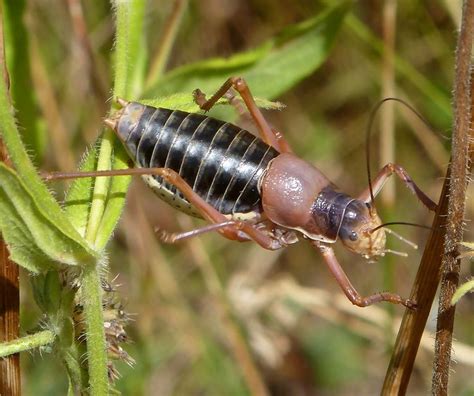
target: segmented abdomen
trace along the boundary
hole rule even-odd
[[[170,168],[177,172],[193,189],[197,194],[203,198],[221,213],[243,218],[247,214],[260,212],[260,196],[257,185],[270,160],[280,153],[249,132],[229,123],[199,114],[148,106],[137,103],[130,103],[123,109],[116,129],[127,150],[139,167],[151,167]],[[181,193],[173,186],[163,181],[161,177],[148,177],[148,183],[164,199],[179,209],[191,214],[198,215]]]

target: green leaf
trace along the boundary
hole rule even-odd
[[[80,264],[76,259],[94,256],[94,252],[89,245],[77,232],[64,215],[60,207],[48,190],[38,175],[23,145],[13,117],[7,91],[4,80],[0,77],[0,136],[5,144],[11,161],[18,173],[14,172],[2,164],[1,169],[0,185],[9,200],[4,206],[4,210],[13,205],[15,209],[11,216],[7,214],[8,220],[1,220],[5,223],[11,223],[16,217],[15,211],[33,238],[37,245],[48,257],[65,264]],[[16,247],[21,246],[14,255],[22,261],[26,268],[32,268],[36,265],[32,263],[26,264],[24,260],[28,257],[27,246],[20,241],[12,240],[8,241],[6,237],[8,243],[13,242]],[[17,233],[13,230],[2,228],[2,232],[10,237]],[[30,222],[38,227],[30,229]],[[63,253],[57,249],[61,246],[65,249]],[[51,245],[48,236],[53,238]],[[44,236],[41,231],[47,232]],[[30,246],[29,251],[34,248]]]
[[[119,177],[112,177],[108,192],[106,204],[103,216],[98,229],[95,245],[98,249],[104,248],[111,236],[120,218],[122,212],[131,178],[131,176],[123,176]],[[129,168],[130,160],[121,143],[118,139],[115,139],[114,146],[114,161],[112,167],[114,169],[124,169]]]
[[[93,178],[78,178],[73,181],[66,193],[64,204],[64,213],[80,235],[84,237],[85,235],[93,193]],[[97,144],[100,143],[101,137],[100,137],[94,146],[85,153],[78,170],[85,171],[91,171],[96,169],[97,157]]]
[[[451,305],[455,305],[461,298],[469,292],[473,292],[474,290],[474,279],[470,279],[472,280],[466,282],[459,287],[454,294],[451,301]]]
[[[253,93],[260,96],[272,99],[285,92],[317,69],[327,57],[335,37],[351,4],[344,2],[320,15],[285,29],[283,32],[256,49],[235,55],[227,59],[219,58],[199,62],[176,69],[162,77],[158,83],[145,92],[144,97],[156,97],[169,95],[178,92],[191,92],[197,87],[209,94],[213,93],[230,76],[234,75],[245,77]]]
[[[155,99],[141,99],[139,102],[146,105],[156,107],[161,107],[175,110],[179,110],[193,113],[197,113],[202,111],[193,99],[192,94],[188,93],[178,93],[164,97],[160,97]],[[270,110],[280,110],[285,107],[281,102],[274,102],[264,99],[255,97],[254,99],[258,107]],[[229,105],[228,99],[222,98],[216,102],[216,105]],[[239,100],[243,102],[240,98]]]
[[[11,260],[32,272],[37,273],[43,272],[54,267],[52,260],[43,253],[37,246],[26,225],[16,211],[13,205],[9,200],[8,196],[4,193],[3,189],[0,189],[0,233],[5,241],[9,246],[9,252]]]
[[[67,233],[62,232],[62,228],[73,228],[64,215],[61,220],[65,227],[58,227],[58,218],[54,224],[47,210],[32,192],[20,179],[14,171],[0,163],[0,218],[0,229],[5,240],[9,246],[12,259],[19,264],[34,272],[43,272],[49,269],[56,263],[71,265],[81,265],[90,260],[95,254],[90,248],[84,248],[83,244],[75,241],[81,237],[70,238]]]

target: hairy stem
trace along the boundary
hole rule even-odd
[[[385,378],[381,393],[383,395],[404,395],[408,386],[419,346],[439,283],[442,253],[445,230],[445,219],[447,211],[449,179],[449,169],[448,169],[433,223],[430,235],[426,244],[410,297],[413,300],[417,302],[417,310],[406,310],[402,320]]]
[[[435,296],[441,273],[443,273],[443,283],[450,288],[448,295],[452,296],[453,279],[457,277],[451,268],[445,266],[446,258],[456,263],[456,255],[442,253],[447,250],[445,241],[449,238],[454,241],[448,234],[456,230],[451,226],[452,214],[448,214],[448,207],[452,205],[451,187],[457,184],[460,189],[466,183],[467,169],[467,144],[469,120],[469,108],[465,108],[470,105],[468,83],[470,51],[464,47],[472,45],[472,32],[470,40],[466,38],[466,28],[464,22],[457,53],[458,57],[462,55],[464,64],[461,68],[459,59],[456,78],[455,130],[460,131],[464,128],[463,136],[459,137],[458,133],[453,133],[453,142],[452,163],[446,175],[431,233],[425,248],[412,292],[411,297],[417,301],[419,308],[415,311],[406,311],[397,338],[389,367],[387,372],[382,390],[382,395],[405,394],[408,386],[423,331]],[[440,362],[436,364],[433,381],[433,394],[443,394],[446,390],[449,371],[451,340],[452,331],[446,329],[445,335],[448,335],[449,341],[445,339],[446,343],[437,353],[437,358],[442,358]],[[474,16],[472,12],[472,0],[470,0],[470,11],[465,7],[463,21],[474,22]],[[463,208],[458,225],[456,231],[462,232]],[[454,310],[444,315],[442,323],[447,324],[444,320],[450,316],[453,320]],[[460,80],[464,84],[459,91],[458,82],[462,72],[463,76]],[[464,156],[465,163],[460,166],[457,161]],[[445,307],[449,306],[450,298],[447,298]],[[458,198],[464,203],[464,197],[461,193],[462,198]],[[457,244],[449,246],[458,248]],[[459,125],[460,117],[464,118]],[[460,140],[465,142],[459,146]],[[457,151],[453,148],[457,144]],[[457,179],[456,183],[450,182]],[[443,371],[442,375],[439,370]]]
[[[462,240],[467,187],[469,175],[469,155],[471,112],[471,80],[470,75],[472,47],[474,36],[474,0],[464,0],[461,27],[456,54],[456,70],[454,88],[454,127],[452,141],[452,157],[446,232],[442,265],[442,273],[435,348],[435,356],[432,383],[432,393],[438,395],[447,395],[451,360],[451,353],[455,307],[450,304],[459,282],[460,263],[459,254],[459,244]]]
[[[56,336],[52,331],[48,330],[44,330],[37,333],[16,339],[11,341],[0,344],[0,357],[5,357],[19,352],[26,351],[43,346],[50,344],[55,340]]]
[[[96,395],[107,395],[109,388],[107,373],[107,354],[103,322],[102,299],[102,291],[100,283],[100,277],[98,265],[93,262],[85,266],[83,272],[82,276],[81,295],[86,319],[87,341],[87,352],[89,371],[89,382],[91,394]]]

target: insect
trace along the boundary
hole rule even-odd
[[[202,91],[196,90],[194,96],[201,109],[207,111],[222,97],[235,90],[239,93],[258,129],[259,137],[234,125],[204,115],[148,106],[119,99],[122,109],[104,122],[116,132],[138,169],[131,169],[126,173],[139,173],[160,197],[181,211],[206,219],[211,223],[201,228],[181,233],[160,232],[161,239],[171,243],[215,230],[230,240],[245,241],[253,240],[265,249],[275,250],[297,242],[300,238],[308,240],[322,255],[326,264],[345,294],[353,304],[363,307],[382,301],[401,304],[412,309],[417,303],[393,293],[383,292],[363,297],[359,294],[342,269],[331,246],[338,240],[348,249],[370,260],[391,251],[385,248],[386,230],[373,204],[373,198],[381,189],[389,176],[395,173],[429,210],[436,210],[436,204],[422,192],[402,167],[395,164],[387,164],[378,174],[371,185],[355,198],[338,190],[319,169],[295,155],[282,134],[269,126],[256,104],[246,83],[241,77],[231,77],[208,101]]]

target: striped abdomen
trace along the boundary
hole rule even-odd
[[[172,168],[192,187],[195,192],[220,212],[235,218],[244,218],[261,211],[260,196],[257,185],[270,160],[279,155],[277,151],[247,131],[228,123],[203,115],[147,106],[137,103],[129,103],[121,112],[117,125],[117,132],[129,153],[139,167]],[[181,193],[173,186],[163,181],[160,177],[148,176],[145,180],[162,198],[180,210],[194,215],[198,215]]]

